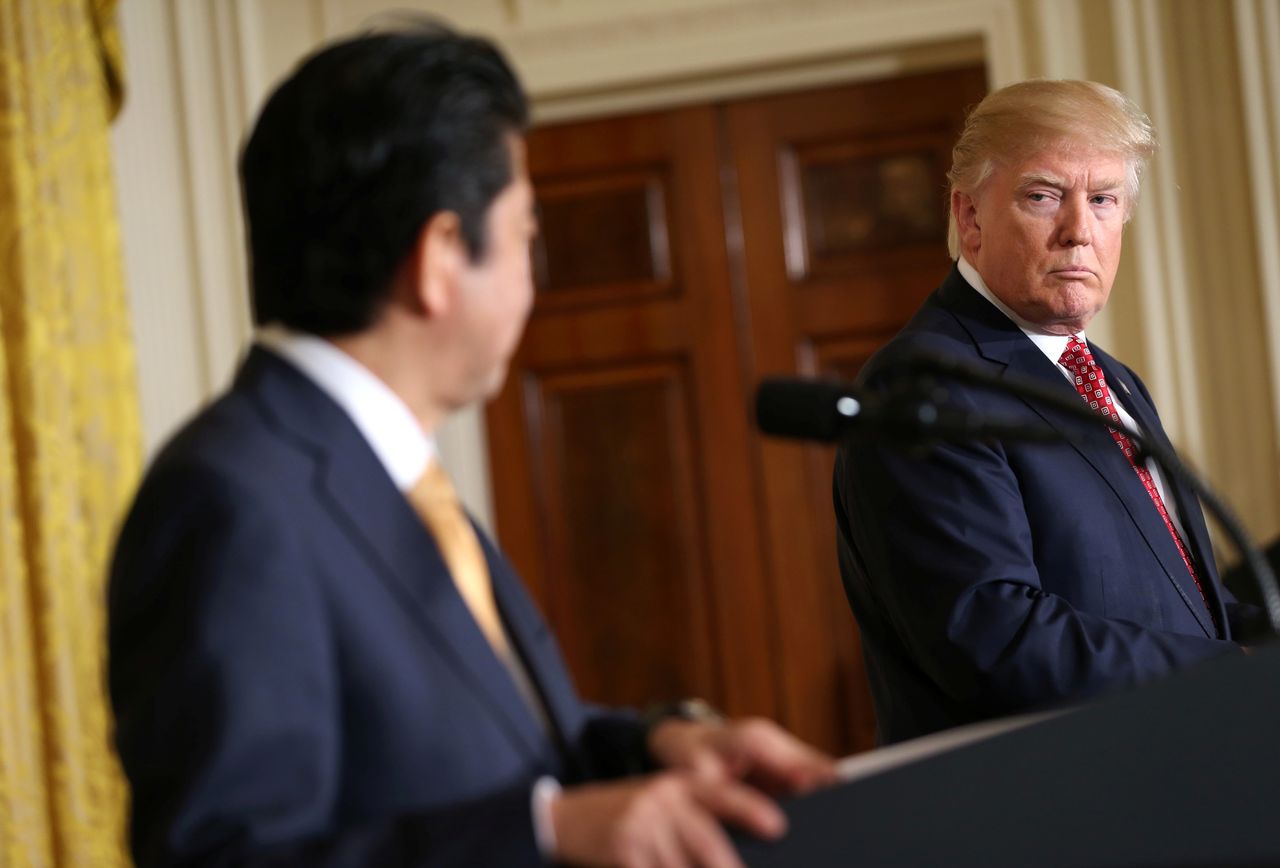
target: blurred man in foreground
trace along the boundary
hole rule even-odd
[[[584,705],[576,696],[551,634],[497,548],[466,516],[438,462],[432,434],[448,415],[499,390],[532,302],[528,246],[537,228],[521,136],[527,118],[526,97],[494,46],[435,26],[409,32],[365,36],[334,44],[306,60],[270,97],[243,151],[241,169],[259,336],[230,389],[166,445],[147,475],[118,542],[110,584],[110,680],[119,749],[133,793],[132,844],[138,865],[519,865],[552,861],[634,865],[738,864],[720,820],[765,838],[784,834],[785,817],[767,794],[801,792],[831,779],[831,761],[767,722],[721,723],[687,703],[653,719]]]

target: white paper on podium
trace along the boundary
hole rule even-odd
[[[837,763],[836,772],[842,782],[857,780],[1018,729],[1071,712],[1074,707],[1008,717],[967,725],[844,758]]]

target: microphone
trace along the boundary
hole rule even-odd
[[[813,380],[794,378],[767,378],[759,384],[756,394],[756,420],[761,431],[775,436],[831,442],[837,440],[845,433],[861,424],[864,412],[863,397],[853,386],[834,380]]]
[[[851,384],[831,379],[767,378],[759,384],[756,394],[756,419],[759,428],[766,434],[795,439],[835,442],[857,433],[908,443],[986,439],[1013,439],[1049,442],[1060,438],[1048,425],[1018,422],[987,416],[972,410],[946,405],[947,391],[927,380],[918,380],[905,389],[882,394],[866,392]]]

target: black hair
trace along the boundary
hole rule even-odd
[[[471,259],[485,256],[485,218],[492,201],[513,179],[509,136],[523,131],[528,121],[527,99],[514,72],[495,46],[484,39],[461,35],[439,24],[421,22],[406,32],[368,34],[333,44],[306,58],[268,99],[240,155],[240,174],[248,236],[254,320],[259,324],[277,322],[293,329],[328,337],[359,332],[375,322],[388,299],[395,270],[409,254],[423,225],[440,211],[455,211]]]

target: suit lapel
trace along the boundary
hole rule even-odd
[[[1026,405],[1060,433],[1076,452],[1090,464],[1120,501],[1177,592],[1208,637],[1216,636],[1216,631],[1191,577],[1146,489],[1108,431],[1102,426],[1089,426],[1062,410],[1024,399]],[[1004,375],[1032,379],[1070,399],[1080,400],[1078,394],[1061,372],[1017,326],[975,290],[954,269],[940,291],[940,301],[955,314],[971,336],[980,355],[1005,366]],[[1110,381],[1112,370],[1104,367],[1104,373]],[[1144,421],[1144,430],[1158,430],[1160,426],[1148,427]],[[1121,391],[1122,401],[1129,396]],[[1126,407],[1135,402],[1126,400]]]
[[[1209,535],[1198,498],[1189,488],[1167,471],[1162,471],[1166,497],[1171,497],[1181,522],[1185,544],[1189,549],[1210,606],[1214,607],[1218,623],[1226,625],[1225,611],[1218,590],[1218,578]],[[1109,383],[1114,383],[1117,396],[1145,435],[1171,453],[1173,448],[1154,408],[1127,369],[1098,347],[1092,349]],[[1200,596],[1190,576],[1186,575],[1180,586],[1193,603]],[[1183,564],[1181,572],[1174,570],[1174,575],[1181,577],[1187,572]],[[1181,557],[1173,547],[1177,562],[1181,565]],[[1193,611],[1200,615],[1202,607],[1193,606]]]
[[[439,653],[490,710],[518,748],[541,760],[546,756],[541,730],[514,684],[508,671],[494,652],[457,591],[433,539],[348,416],[331,399],[292,366],[268,352],[255,347],[242,370],[239,381],[251,382],[265,414],[273,416],[285,433],[315,458],[317,495],[334,520],[364,556],[372,571],[408,609]]]
[[[554,643],[546,634],[546,628],[519,580],[504,557],[480,527],[474,528],[484,549],[497,604],[510,642],[523,663],[543,704],[548,721],[562,750],[568,754],[566,734],[571,731],[578,700],[563,663],[556,652]]]

